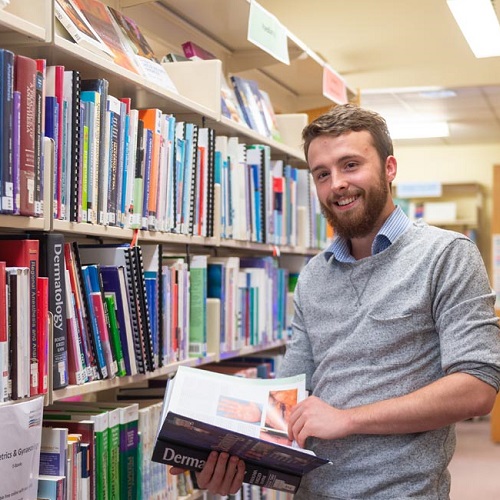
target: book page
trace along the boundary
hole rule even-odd
[[[171,387],[167,391],[167,400],[162,417],[162,422],[169,411],[213,425],[282,445],[296,447],[287,436],[288,419],[293,406],[307,397],[305,386],[305,375],[279,379],[250,379],[226,375],[198,369],[180,366]]]

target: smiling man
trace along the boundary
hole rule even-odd
[[[295,499],[401,499],[441,500],[449,498],[450,478],[447,468],[455,449],[454,422],[490,412],[500,385],[500,333],[494,310],[494,299],[483,262],[475,244],[461,234],[432,227],[420,221],[413,223],[392,200],[390,188],[398,170],[385,120],[376,113],[351,105],[339,106],[312,122],[303,131],[304,149],[325,217],[334,226],[335,236],[331,246],[311,260],[301,273],[296,287],[293,332],[278,376],[288,376],[305,372],[311,396],[292,408],[288,433],[296,442],[331,460],[332,465],[319,468],[305,476]],[[198,477],[199,485],[213,492],[235,492],[242,483],[242,463],[237,458],[214,454]]]

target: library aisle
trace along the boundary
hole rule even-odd
[[[486,500],[500,500],[500,444],[493,443],[490,438],[490,423],[488,418],[461,422],[457,426],[457,449],[450,465],[450,470],[452,478],[451,500],[471,500],[475,499]]]

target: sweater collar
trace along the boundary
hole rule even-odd
[[[392,243],[410,227],[411,222],[407,216],[398,205],[383,224],[373,241],[372,246],[372,256],[377,254],[388,248]],[[356,262],[356,260],[351,254],[351,248],[350,241],[340,236],[335,236],[331,245],[324,251],[324,255],[327,261],[333,256],[338,261],[346,263],[349,262]]]

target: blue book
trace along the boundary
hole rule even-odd
[[[102,335],[100,331],[100,324],[95,309],[95,300],[91,297],[95,297],[98,293],[100,297],[100,292],[96,284],[95,274],[97,266],[95,265],[85,265],[81,267],[81,271],[83,279],[83,283],[89,312],[92,336],[96,353],[98,364],[98,368],[103,379],[104,378],[108,378],[109,374],[104,349]]]
[[[55,96],[46,96],[45,101],[45,136],[54,140],[54,165],[58,165],[58,152],[59,122],[59,105]],[[54,181],[53,192],[56,193],[57,186],[56,185],[58,176],[54,175]],[[54,217],[56,217],[55,208],[54,206]]]
[[[119,328],[121,344],[122,348],[126,371],[127,375],[133,375],[138,374],[135,356],[131,315],[126,280],[125,270],[123,266],[107,265],[100,265],[99,269],[102,279],[103,289],[105,294],[113,294],[116,306],[116,315]]]
[[[0,139],[0,187],[1,213],[13,213],[14,204],[13,193],[12,149],[12,136],[13,132],[12,125],[14,83],[14,53],[5,49],[0,49],[0,124],[1,128]]]
[[[144,276],[146,291],[146,299],[148,304],[150,317],[150,323],[152,342],[152,349],[155,362],[155,366],[159,366],[160,355],[161,345],[160,347],[159,331],[158,288],[158,273],[151,271],[145,271]]]
[[[142,218],[141,229],[148,229],[148,215],[149,213],[148,208],[150,184],[150,178],[152,157],[153,137],[153,131],[144,127],[144,157],[143,190]]]
[[[226,341],[225,309],[226,293],[225,287],[226,279],[226,275],[225,265],[222,263],[213,263],[209,261],[207,267],[207,298],[216,298],[220,300],[221,307],[220,308],[220,338],[221,352],[225,351]]]

